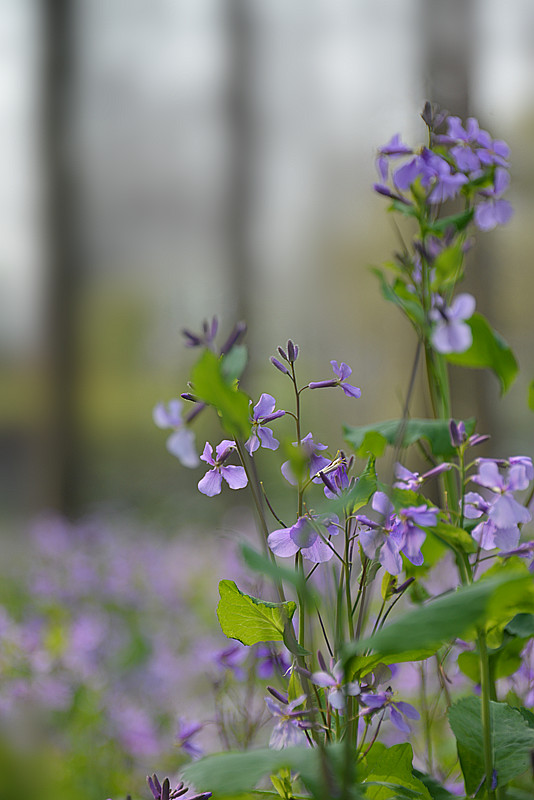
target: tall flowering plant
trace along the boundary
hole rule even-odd
[[[188,467],[198,464],[191,424],[207,406],[216,410],[224,434],[221,443],[206,443],[200,457],[208,469],[198,482],[199,492],[211,498],[223,491],[248,489],[256,512],[260,549],[243,546],[242,555],[249,569],[265,577],[263,597],[248,596],[233,581],[221,580],[217,614],[224,635],[248,648],[260,645],[273,652],[283,646],[289,655],[287,666],[264,700],[272,721],[268,748],[208,756],[187,767],[184,778],[198,789],[221,797],[258,793],[289,798],[446,798],[455,795],[484,798],[526,797],[531,790],[530,755],[534,750],[534,719],[531,684],[521,692],[525,678],[512,682],[534,635],[533,542],[524,539],[523,529],[529,522],[534,468],[528,455],[477,459],[475,448],[489,437],[475,431],[475,421],[454,418],[447,365],[491,369],[506,392],[519,370],[513,352],[476,308],[475,297],[459,290],[473,234],[507,222],[513,211],[504,196],[509,182],[507,145],[480,128],[476,120],[446,116],[427,102],[422,115],[428,131],[427,145],[414,149],[396,135],[378,151],[376,191],[389,202],[389,211],[415,231],[384,270],[376,270],[384,298],[396,305],[412,325],[416,337],[412,375],[401,419],[342,429],[345,445],[332,448],[307,429],[305,401],[310,392],[342,391],[351,404],[362,395],[347,363],[331,360],[332,375],[302,376],[297,345],[291,339],[270,359],[278,378],[289,383],[294,401],[290,408],[278,409],[275,396],[264,392],[255,402],[242,390],[240,379],[246,363],[243,326],[237,326],[221,348],[216,348],[217,322],[205,323],[201,334],[185,331],[188,345],[203,349],[182,399],[191,404],[188,414],[178,399],[155,410],[156,424],[174,429],[167,447]],[[293,513],[281,514],[259,478],[263,448],[284,452],[280,478],[294,488]],[[428,419],[411,418],[409,410],[417,370],[425,369],[433,416]],[[389,446],[395,451],[395,479],[391,485],[383,481],[379,460]],[[402,463],[407,449],[416,446],[428,462],[420,474]],[[419,675],[419,696],[412,704],[407,674]]]

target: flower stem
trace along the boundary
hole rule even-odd
[[[480,657],[481,685],[481,718],[483,737],[483,744],[486,788],[488,800],[496,800],[495,790],[492,787],[493,767],[493,754],[492,735],[491,712],[490,701],[491,685],[489,669],[489,662],[486,643],[486,633],[480,630],[478,636],[478,645]]]

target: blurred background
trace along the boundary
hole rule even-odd
[[[494,377],[478,373],[458,372],[456,414],[478,414],[481,431],[492,430],[491,454],[534,453],[525,387],[534,375],[533,337],[534,159],[534,7],[530,0],[403,0],[0,0],[0,318],[2,391],[0,398],[0,487],[3,528],[9,533],[42,508],[54,509],[75,518],[94,512],[128,512],[165,527],[211,511],[196,501],[197,472],[185,471],[164,449],[164,434],[151,423],[152,407],[181,393],[196,353],[183,350],[181,328],[198,329],[203,319],[218,315],[224,336],[238,318],[248,321],[251,359],[243,385],[255,399],[264,390],[278,396],[283,379],[269,364],[269,356],[291,336],[301,347],[304,381],[329,377],[329,359],[347,360],[363,398],[354,404],[336,392],[318,438],[338,447],[340,422],[362,424],[399,415],[415,344],[410,328],[382,299],[368,267],[388,259],[396,239],[383,199],[372,193],[375,149],[397,131],[413,146],[425,140],[420,111],[428,98],[464,118],[470,114],[511,146],[513,219],[507,228],[481,236],[470,258],[468,286],[477,296],[478,306],[515,349],[524,373],[502,401]],[[310,428],[322,409],[323,394],[307,407]]]

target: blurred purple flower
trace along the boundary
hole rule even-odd
[[[472,295],[464,293],[457,296],[450,307],[446,306],[443,301],[433,306],[429,315],[431,320],[435,323],[431,338],[433,346],[437,352],[445,354],[450,353],[459,353],[467,351],[472,343],[472,331],[465,321],[473,315],[475,308],[475,300]]]
[[[198,483],[198,489],[207,496],[214,496],[221,492],[223,478],[231,489],[238,489],[243,488],[247,485],[248,481],[244,468],[241,466],[224,466],[224,462],[235,449],[235,444],[229,440],[223,440],[216,448],[216,459],[213,458],[213,448],[207,441],[200,459],[213,466]]]
[[[326,666],[323,661],[322,665],[323,669],[319,671],[312,673],[310,680],[316,685],[327,690],[327,700],[330,706],[343,713],[346,705],[346,696],[356,696],[360,694],[360,687],[358,683],[354,682],[345,682],[345,675],[341,660],[336,663],[332,659],[331,667],[329,673],[326,669]]]
[[[204,752],[201,746],[192,740],[200,731],[203,727],[201,723],[193,721],[189,721],[183,717],[179,717],[178,724],[178,729],[176,738],[176,742],[179,748],[189,755],[194,760],[202,757]]]
[[[153,410],[153,419],[155,424],[161,429],[174,428],[174,432],[167,440],[166,446],[168,451],[173,455],[177,457],[184,466],[191,468],[198,466],[199,462],[199,458],[195,446],[195,439],[193,431],[189,428],[185,426],[182,416],[182,402],[177,399],[172,399],[166,406],[162,403],[157,404]]]
[[[302,719],[303,714],[310,713],[303,710],[296,710],[300,706],[304,704],[306,700],[306,695],[302,695],[289,702],[278,702],[271,697],[265,696],[265,702],[270,712],[277,720],[276,724],[272,732],[270,739],[269,746],[274,749],[279,750],[291,746],[298,746],[306,743],[304,729],[309,728],[310,724]],[[282,700],[282,696],[277,693],[277,696]]]
[[[376,694],[361,694],[361,700],[365,705],[361,712],[363,716],[375,713],[381,709],[388,709],[390,720],[398,730],[409,734],[411,730],[406,718],[414,720],[418,720],[420,716],[416,709],[410,704],[402,701],[392,701],[393,693],[390,689]]]
[[[493,188],[487,188],[480,191],[480,194],[486,199],[475,207],[474,220],[478,228],[483,231],[488,231],[494,228],[498,225],[506,224],[511,218],[513,214],[513,209],[510,203],[501,197],[508,188],[510,181],[509,173],[500,166],[495,170],[494,183]]]
[[[338,525],[339,521],[336,515],[329,516],[323,516],[320,520],[319,517],[307,516],[300,517],[293,526],[273,531],[268,537],[268,546],[274,554],[283,557],[289,557],[296,554],[300,550],[303,556],[314,563],[322,563],[332,559],[334,549],[323,540],[328,537],[339,533]]]
[[[171,791],[169,778],[165,778],[161,784],[156,774],[147,777],[147,782],[150,789],[155,800],[176,800],[176,798],[182,798],[182,800],[207,800],[212,796],[211,792],[189,794],[190,789],[181,782]]]
[[[268,679],[276,675],[284,675],[290,667],[291,663],[284,653],[278,652],[269,646],[259,644],[255,650],[254,654],[256,658],[256,673],[259,679]]]
[[[242,665],[248,656],[249,648],[239,642],[235,642],[227,647],[216,652],[214,658],[216,665],[221,669],[227,669],[232,671],[238,680],[243,680],[245,677],[245,672]]]
[[[268,394],[263,393],[258,402],[254,407],[252,417],[252,433],[245,445],[248,452],[251,455],[261,446],[268,449],[275,450],[279,447],[279,441],[275,439],[271,430],[264,425],[286,414],[284,410],[274,411],[276,403],[275,398]]]
[[[389,142],[378,148],[378,156],[376,162],[377,170],[383,182],[387,181],[388,175],[388,159],[394,159],[414,153],[412,149],[402,143],[401,138],[399,133],[393,135]]]
[[[329,459],[318,454],[318,451],[326,450],[327,446],[320,443],[315,443],[311,432],[302,439],[300,445],[303,453],[309,464],[309,474],[311,479],[332,462]],[[281,471],[283,475],[290,484],[297,485],[297,480],[291,468],[291,462],[287,461],[282,464]],[[298,443],[294,441],[293,446],[296,447]]]

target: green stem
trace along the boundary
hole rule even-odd
[[[495,790],[491,788],[494,767],[493,760],[492,730],[490,706],[491,683],[489,669],[489,662],[486,643],[486,636],[484,631],[480,630],[478,636],[478,645],[480,657],[481,685],[481,717],[483,736],[483,744],[486,788],[488,800],[496,800]]]

